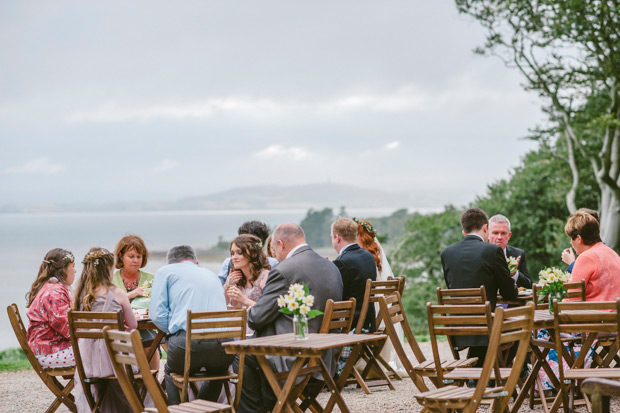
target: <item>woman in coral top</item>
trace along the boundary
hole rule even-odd
[[[68,311],[72,302],[70,287],[75,278],[74,257],[72,253],[59,247],[48,252],[42,262],[36,279],[26,297],[29,323],[27,334],[28,343],[40,364],[45,368],[74,366],[75,362],[69,334]]]
[[[598,221],[592,215],[582,211],[577,211],[570,216],[565,227],[565,232],[571,239],[571,244],[578,255],[572,270],[570,282],[578,282],[585,279],[586,301],[615,301],[620,294],[620,256],[612,249],[603,244],[600,237]]]

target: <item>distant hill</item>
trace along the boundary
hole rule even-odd
[[[218,210],[241,209],[304,209],[329,207],[335,209],[345,205],[347,209],[356,208],[387,208],[391,209],[406,208],[437,208],[437,194],[429,193],[395,193],[369,188],[361,188],[354,186],[330,183],[313,184],[293,186],[262,186],[240,187],[212,194],[183,198],[176,201],[112,203],[107,204],[71,203],[35,205],[0,205],[0,212],[68,212],[91,211],[156,211],[179,210]]]

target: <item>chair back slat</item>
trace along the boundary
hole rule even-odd
[[[517,384],[526,355],[533,325],[535,305],[530,302],[525,306],[506,309],[499,307],[495,310],[489,340],[487,355],[484,362],[481,375],[473,395],[472,401],[464,411],[469,412],[476,411],[491,377],[491,373],[495,372],[495,377],[501,377],[497,358],[500,345],[516,341],[517,351],[510,374],[503,385],[496,383],[496,387],[500,387],[504,395],[497,400],[492,410],[500,412],[506,410],[511,396]],[[518,326],[508,321],[515,318],[527,320]]]
[[[437,339],[440,336],[446,336],[449,341],[452,342],[452,338],[458,336],[470,336],[475,335],[488,337],[491,326],[493,322],[490,302],[486,302],[482,304],[450,305],[434,305],[429,302],[427,305],[427,313],[429,328],[429,333],[435,366],[442,366],[442,362]],[[444,369],[437,367],[437,381],[440,386],[444,381]],[[474,290],[480,292],[479,288]],[[454,360],[459,360],[456,356]]]
[[[339,333],[348,334],[352,324],[355,310],[356,302],[355,298],[351,298],[348,300],[339,302],[335,302],[331,299],[327,300],[322,322],[319,333]]]
[[[76,368],[85,396],[92,410],[96,406],[96,401],[92,392],[91,385],[84,381],[89,378],[85,373],[82,356],[78,342],[78,339],[104,339],[103,328],[107,327],[119,330],[124,330],[123,316],[122,309],[115,312],[103,312],[81,311],[69,310],[68,315],[70,334],[76,364]]]
[[[484,304],[487,300],[485,286],[481,286],[478,288],[448,289],[444,289],[440,287],[437,288],[437,297],[439,305],[455,305],[478,304]]]
[[[398,336],[395,326],[399,324],[403,331],[406,339],[418,363],[427,361],[417,342],[407,319],[406,315],[402,309],[402,304],[400,295],[397,290],[392,295],[379,297],[380,314],[382,319],[385,320],[385,332],[388,336],[399,358],[405,369],[416,386],[420,391],[429,391],[422,378],[414,369],[409,358],[406,354],[401,341]]]
[[[151,397],[156,407],[157,411],[165,413],[169,411],[167,405],[162,389],[151,373],[149,365],[141,341],[139,332],[135,330],[130,333],[111,329],[108,327],[104,327],[104,336],[107,348],[111,359],[114,370],[126,397],[135,412],[143,412],[144,408],[137,383],[131,367],[137,365],[142,378],[143,383]]]
[[[396,292],[400,291],[401,287],[404,288],[404,276],[383,281],[373,281],[369,279],[366,282],[366,288],[357,325],[355,329],[355,334],[361,334],[369,307],[371,305],[378,302],[378,298],[384,296],[389,296]],[[377,315],[376,322],[377,330],[381,324],[381,319],[379,315]]]
[[[591,302],[558,302],[554,299],[554,333],[558,355],[562,354],[570,369],[583,369],[585,358],[594,342],[600,334],[604,338],[608,338],[612,335],[617,335],[620,327],[620,316],[618,312],[620,308],[620,297],[615,301]],[[578,356],[570,360],[566,359],[561,335],[566,333],[580,334],[582,343],[582,348]],[[564,384],[566,367],[564,362],[557,362],[560,382]],[[561,391],[566,392],[566,388],[562,387]],[[617,346],[616,341],[612,347]],[[613,353],[617,351],[616,347]]]

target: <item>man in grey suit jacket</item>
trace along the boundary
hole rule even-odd
[[[340,301],[342,297],[343,287],[339,271],[333,263],[317,254],[307,245],[304,232],[297,224],[285,223],[277,227],[272,236],[272,248],[280,263],[270,272],[261,296],[255,304],[248,309],[248,324],[259,337],[293,332],[292,316],[281,313],[277,305],[277,297],[287,294],[290,284],[305,283],[314,298],[314,308],[324,312],[326,300]],[[246,356],[242,392],[238,412],[259,412],[272,410],[276,400],[254,356]],[[268,360],[278,372],[290,370],[294,357],[273,357]],[[318,333],[322,322],[322,316],[309,320],[308,327],[310,333]],[[331,350],[323,355],[323,360],[333,375],[336,367]]]

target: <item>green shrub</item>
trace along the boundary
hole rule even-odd
[[[20,348],[12,348],[0,352],[0,371],[14,371],[23,370],[31,368],[31,365],[24,353]]]

